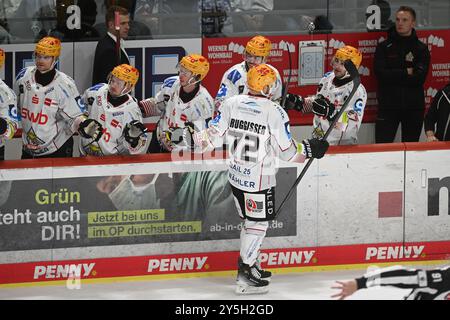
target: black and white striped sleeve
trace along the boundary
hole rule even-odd
[[[366,273],[363,277],[356,279],[358,287],[358,289],[367,288],[378,286],[392,286],[400,288],[413,288],[426,287],[428,284],[427,277],[427,273],[425,270],[415,269],[407,269],[402,266],[393,266],[391,267],[383,268],[370,271]]]

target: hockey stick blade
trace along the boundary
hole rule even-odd
[[[350,102],[355,94],[361,82],[359,74],[357,69],[355,65],[349,60],[344,61],[344,65],[347,71],[352,79],[353,87],[350,93],[337,115],[333,120],[328,129],[323,136],[322,140],[326,140],[329,135],[333,129],[339,119],[348,106]],[[278,209],[275,214],[275,217],[277,217],[286,202],[290,197],[295,189],[302,179],[313,162],[314,158],[310,158],[299,175],[291,188],[281,203]]]

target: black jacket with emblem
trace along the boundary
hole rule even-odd
[[[436,93],[431,105],[425,117],[424,122],[424,126],[426,132],[430,130],[434,132],[436,137],[441,141],[450,141],[450,83]]]
[[[430,54],[427,46],[419,40],[414,29],[410,36],[400,36],[393,26],[388,32],[388,39],[378,44],[375,54],[374,69],[378,82],[378,91],[377,98],[380,109],[402,109],[406,111],[412,109],[424,109],[425,102],[424,97],[424,90],[423,86],[428,72],[430,61]],[[407,69],[413,67],[413,74],[408,76]]]

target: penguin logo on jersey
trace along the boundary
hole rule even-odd
[[[354,110],[357,112],[361,112],[363,108],[363,102],[361,98],[360,98],[358,99],[357,99],[354,105]]]
[[[12,118],[16,120],[20,120],[19,115],[17,109],[18,108],[14,105],[13,104],[9,105],[9,111],[8,113],[10,118]]]
[[[86,110],[86,106],[82,100],[80,96],[77,96],[75,99],[76,102],[81,112],[85,112]]]

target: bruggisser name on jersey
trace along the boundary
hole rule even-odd
[[[230,124],[229,126],[230,128],[239,129],[259,134],[263,135],[265,133],[266,127],[266,126],[255,123],[248,121],[237,119],[231,118]]]

